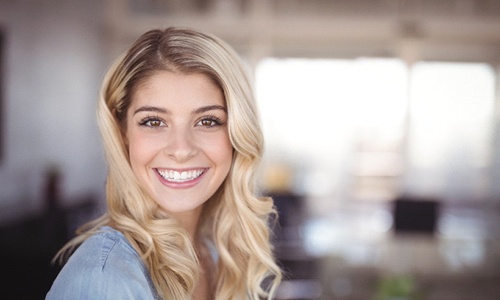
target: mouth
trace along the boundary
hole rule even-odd
[[[169,182],[180,183],[188,182],[196,179],[202,175],[205,171],[205,169],[197,169],[184,171],[180,171],[164,169],[156,169],[157,173],[165,180]]]

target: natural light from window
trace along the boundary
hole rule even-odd
[[[449,190],[458,182],[470,181],[461,191],[472,197],[479,196],[484,189],[485,177],[471,178],[478,174],[484,174],[484,168],[490,164],[494,90],[494,73],[487,64],[419,63],[410,68],[399,59],[286,59],[268,58],[261,61],[256,68],[256,93],[266,140],[264,170],[271,172],[277,169],[288,174],[287,184],[290,191],[315,197],[325,197],[340,201],[352,198],[367,200],[390,200],[399,193],[409,191],[443,197],[451,197]]]

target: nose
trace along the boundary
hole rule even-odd
[[[164,149],[167,155],[177,161],[181,163],[187,161],[191,158],[196,155],[197,149],[195,145],[195,141],[192,133],[188,129],[178,128],[171,128],[171,134],[167,138],[166,145]]]

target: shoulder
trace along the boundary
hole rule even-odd
[[[155,291],[150,279],[149,274],[139,255],[120,232],[108,227],[103,227],[100,231],[87,239],[75,252],[70,258],[54,282],[51,289],[47,295],[47,299],[112,299],[124,299],[149,298],[144,295],[150,295],[149,299],[155,299]]]
[[[122,233],[110,227],[102,227],[100,231],[87,239],[75,252],[68,261],[68,265],[76,262],[84,262],[90,266],[101,268],[102,270],[109,269],[115,266],[116,259],[120,259],[121,263],[127,262],[127,265],[140,263],[138,264],[143,265],[138,254],[129,243]]]

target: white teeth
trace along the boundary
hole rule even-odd
[[[184,182],[192,180],[200,176],[203,172],[203,170],[199,170],[185,171],[181,172],[170,170],[161,170],[157,169],[158,172],[165,180],[173,182]]]

